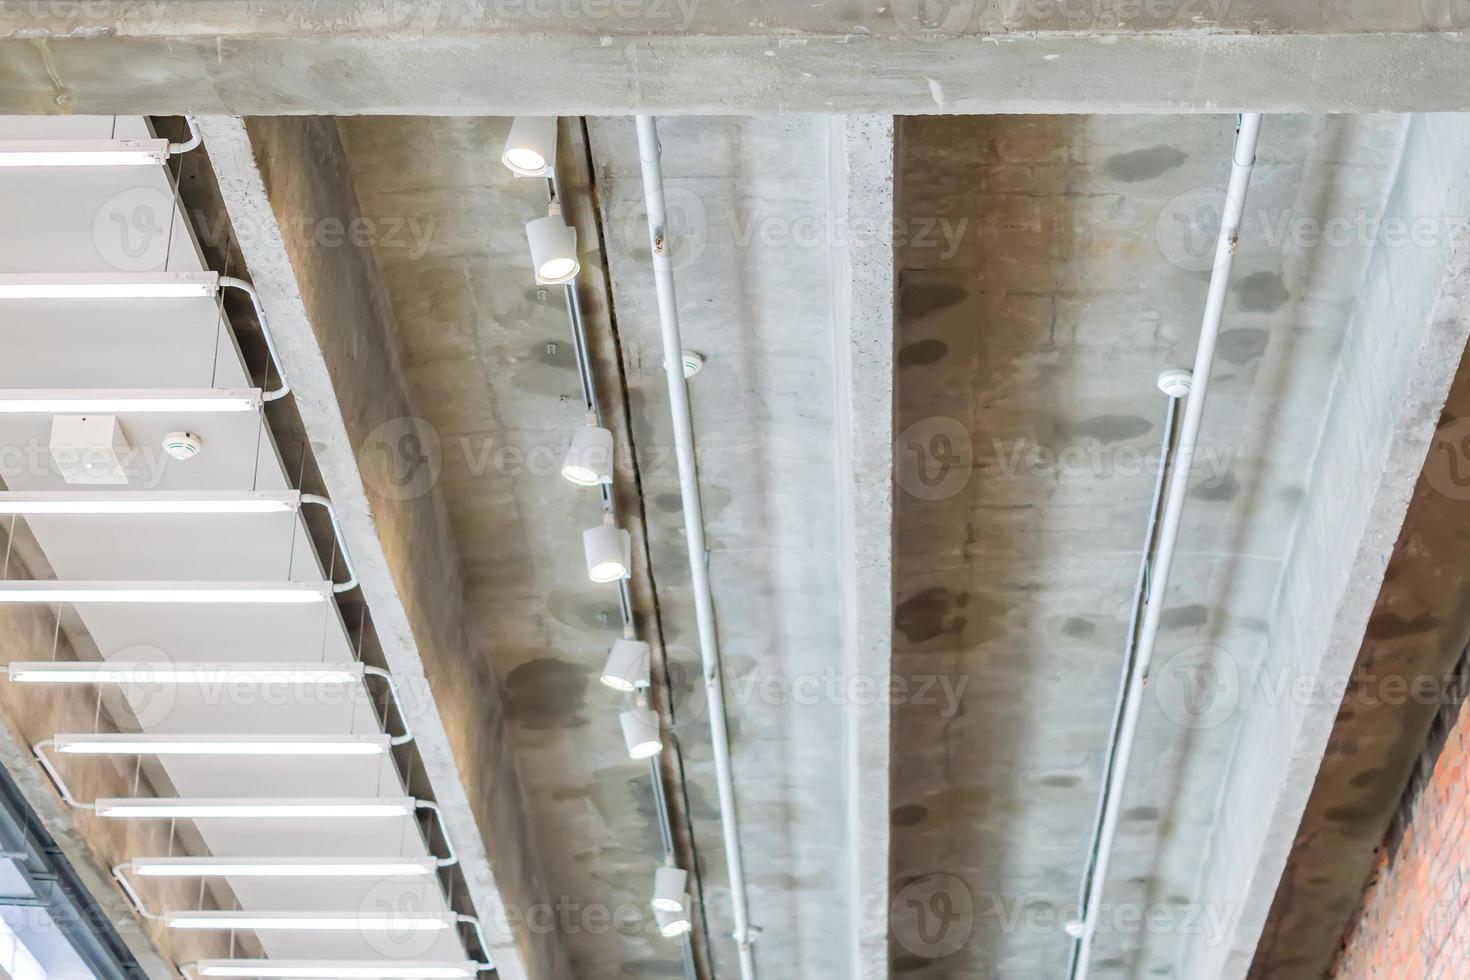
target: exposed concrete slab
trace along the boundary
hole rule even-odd
[[[415,441],[414,413],[393,331],[393,319],[369,246],[354,237],[330,245],[298,229],[335,218],[351,229],[360,213],[349,171],[332,120],[257,120],[222,117],[200,120],[211,160],[252,278],[262,299],[322,476],[338,512],[388,665],[405,694],[405,711],[429,780],[460,857],[460,869],[502,977],[544,980],[567,976],[566,955],[557,931],[525,927],[525,917],[548,902],[527,824],[500,692],[479,638],[470,629],[456,547],[442,499],[420,468],[424,446]]]
[[[510,114],[736,113],[770,111],[934,113],[1232,110],[1350,111],[1470,108],[1470,78],[1463,70],[1467,24],[1463,5],[1450,0],[1337,9],[1282,0],[1182,3],[996,3],[895,0],[885,5],[840,2],[801,6],[773,0],[720,4],[673,0],[548,4],[470,0],[375,0],[360,4],[159,0],[124,4],[17,4],[0,18],[0,111],[20,113],[321,113]]]
[[[894,218],[894,119],[887,116],[844,116],[831,119],[829,148],[834,226],[843,232],[834,246],[833,298],[839,517],[839,558],[843,574],[845,671],[850,678],[866,677],[886,685],[892,673],[892,470],[895,290],[891,226]],[[890,703],[884,697],[869,705],[851,705],[845,718],[848,861],[847,897],[851,908],[851,974],[854,980],[881,980],[888,977],[889,863]]]
[[[1223,784],[1199,894],[1206,907],[1231,909],[1232,930],[1224,942],[1206,943],[1194,936],[1181,953],[1178,975],[1205,980],[1245,977],[1338,714],[1339,697],[1297,695],[1293,686],[1305,683],[1309,692],[1345,691],[1395,543],[1470,331],[1470,182],[1462,171],[1442,164],[1470,153],[1470,120],[1463,116],[1414,116],[1384,215],[1407,224],[1427,221],[1435,231],[1421,240],[1378,242],[1345,341],[1307,496],[1273,609],[1262,662],[1239,707],[1243,723]],[[1354,745],[1338,745],[1336,753],[1354,752]]]

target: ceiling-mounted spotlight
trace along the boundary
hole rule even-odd
[[[627,531],[617,527],[611,513],[605,513],[603,523],[583,532],[584,546],[588,576],[593,582],[602,583],[614,582],[627,576],[631,565],[631,536]]]
[[[676,913],[688,911],[686,890],[687,886],[687,871],[677,867],[665,866],[657,869],[654,881],[654,891],[651,904],[655,911]]]
[[[518,176],[543,177],[551,173],[555,156],[558,117],[552,116],[516,116],[513,121],[502,155],[502,163]]]
[[[570,482],[579,486],[591,486],[613,483],[613,437],[610,431],[597,425],[595,416],[589,414],[587,422],[574,432],[561,469],[562,476]]]
[[[655,919],[661,934],[667,938],[675,938],[689,933],[693,927],[687,910],[691,903],[691,898],[687,894],[682,897],[685,910],[677,911],[671,911],[655,910]]]
[[[636,759],[646,759],[659,753],[662,748],[658,716],[648,708],[639,707],[621,713],[619,719],[629,756]]]
[[[650,648],[648,643],[630,638],[619,638],[612,646],[600,679],[605,686],[623,692],[631,692],[650,686]]]
[[[544,285],[564,284],[574,279],[580,268],[577,253],[575,229],[567,225],[562,216],[560,205],[553,202],[548,209],[548,216],[530,221],[525,226],[537,282]]]

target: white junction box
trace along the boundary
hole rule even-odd
[[[119,485],[129,483],[125,465],[132,451],[114,415],[58,415],[53,417],[49,446],[51,456],[58,470],[69,485]]]

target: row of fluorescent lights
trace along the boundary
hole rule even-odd
[[[636,706],[619,714],[619,723],[630,758],[652,760],[663,748],[658,715],[648,707],[646,693],[651,685],[650,646],[634,636],[630,612],[623,637],[613,642],[599,679],[608,688],[637,696]],[[552,200],[547,217],[535,219],[525,226],[537,283],[570,285],[580,270],[576,252],[576,233],[564,220],[559,200]],[[562,476],[575,486],[608,488],[613,483],[614,435],[590,411],[585,423],[574,431],[561,469]],[[501,160],[517,176],[553,178],[558,122],[556,117],[520,117],[514,118]],[[616,582],[629,576],[631,565],[631,535],[617,526],[608,496],[602,524],[582,532],[588,576],[594,583]],[[655,872],[651,904],[660,933],[673,939],[692,931],[692,900],[688,892],[688,872],[669,863]]]
[[[352,756],[383,755],[402,740],[383,734],[360,736],[265,736],[66,734],[47,741],[60,755]],[[265,800],[112,798],[77,804],[38,745],[38,758],[55,779],[69,803],[86,806],[101,816],[128,819],[283,818],[406,818],[431,804],[414,799]],[[20,683],[260,683],[282,678],[316,684],[364,681],[365,665],[307,665],[16,663],[8,665],[9,678]],[[0,602],[115,602],[294,603],[327,601],[334,591],[332,584],[40,582],[8,582],[0,592]],[[260,411],[264,402],[287,394],[285,381],[278,390],[0,390],[0,414],[224,413]],[[61,494],[0,493],[0,514],[258,514],[299,509],[300,493],[175,493],[146,495],[93,491]],[[216,295],[224,285],[245,289],[255,305],[274,362],[275,352],[257,296],[248,283],[208,273],[0,275],[0,300],[75,299],[167,299]],[[347,877],[430,874],[453,859],[231,859],[190,857],[137,859],[119,868],[147,878],[258,877]],[[418,931],[451,929],[466,916],[275,913],[200,910],[168,912],[159,917],[169,928]],[[192,119],[185,144],[162,140],[8,141],[0,144],[0,167],[84,167],[157,165],[201,143]],[[275,977],[471,978],[488,963],[285,961],[236,959],[203,961],[190,967],[201,976]],[[563,244],[552,231],[538,232],[542,248],[556,252]],[[121,881],[143,914],[149,914],[125,880]],[[548,272],[566,274],[563,266],[551,261]]]

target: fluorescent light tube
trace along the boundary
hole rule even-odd
[[[371,877],[376,878],[422,876],[434,874],[438,861],[433,858],[322,858],[307,859],[286,858],[161,857],[136,859],[128,865],[139,877],[164,878],[236,877],[266,878],[329,877]]]
[[[0,582],[0,603],[173,603],[196,604],[300,604],[324,601],[332,595],[332,584],[315,582],[149,582],[31,580]]]
[[[214,910],[164,912],[163,917],[164,925],[169,928],[203,930],[291,930],[380,932],[435,931],[450,929],[455,925],[455,917],[448,915],[385,914],[350,912],[332,913],[310,912],[257,912]]]
[[[0,274],[0,299],[97,299],[120,298],[174,298],[214,296],[219,290],[219,274],[212,272],[193,273],[93,274]]]
[[[0,492],[0,515],[156,515],[285,513],[300,509],[301,497],[299,491],[261,492],[90,491],[34,492]]]
[[[169,145],[167,139],[143,140],[16,140],[0,141],[0,167],[135,166],[164,164],[169,156]]]
[[[385,735],[216,735],[103,733],[99,734],[61,734],[54,736],[53,743],[59,753],[72,755],[125,756],[143,755],[246,756],[364,756],[385,754],[390,739]]]
[[[18,683],[99,684],[178,684],[241,683],[281,683],[340,684],[363,680],[364,666],[359,663],[335,665],[307,664],[233,663],[105,662],[13,662],[7,666],[10,680]]]
[[[137,819],[150,818],[377,818],[410,816],[415,810],[415,800],[407,798],[294,799],[290,800],[174,798],[105,798],[97,800],[96,811],[100,816]]]
[[[260,389],[96,389],[0,389],[0,413],[15,414],[231,413],[259,411],[263,401]]]
[[[196,963],[200,975],[210,977],[255,978],[302,978],[306,980],[336,980],[343,977],[352,980],[458,980],[475,977],[480,967],[470,962],[354,961],[318,960],[234,959],[230,960],[203,960]]]

